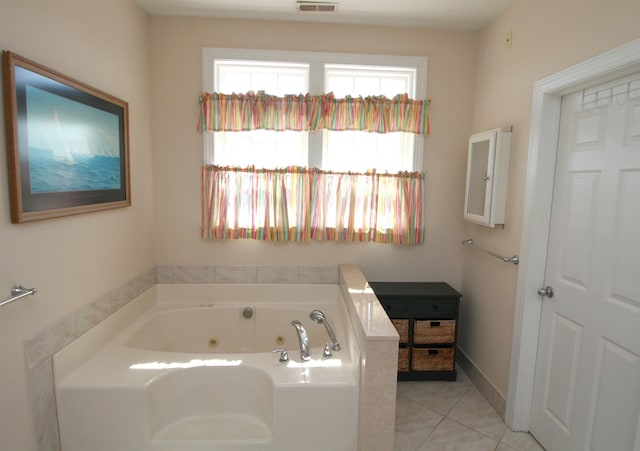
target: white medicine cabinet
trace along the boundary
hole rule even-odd
[[[511,137],[511,132],[505,132],[500,129],[494,129],[488,131],[472,135],[469,140],[464,211],[464,219],[476,223],[490,227],[494,227],[504,223],[505,219],[506,198]]]

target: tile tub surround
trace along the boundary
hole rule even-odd
[[[157,275],[157,283],[252,283],[319,284],[339,284],[339,268],[335,266],[158,266],[156,271]]]
[[[394,425],[396,398],[398,345],[399,337],[397,332],[364,276],[357,265],[340,265],[340,285],[345,299],[351,299],[347,306],[360,351],[361,364],[360,377],[359,432],[358,448],[363,451],[383,451],[392,450],[394,446]]]
[[[61,449],[58,427],[52,359],[53,355],[120,309],[144,292],[156,284],[156,268],[152,268],[126,283],[62,317],[46,327],[34,337],[26,341],[24,346],[28,375],[27,384],[36,440],[37,449],[44,451],[56,451]]]
[[[141,294],[158,283],[315,283],[338,284],[342,279],[345,284],[342,291],[349,294],[345,299],[350,299],[362,306],[375,306],[377,300],[372,293],[350,295],[350,291],[362,290],[366,281],[356,265],[294,266],[165,266],[156,267],[146,271],[120,287],[102,295],[55,321],[25,343],[25,359],[28,370],[28,386],[34,429],[38,450],[55,451],[60,449],[52,363],[52,355],[127,305]],[[381,409],[379,405],[392,406],[395,401],[395,368],[393,381],[389,382],[389,371],[376,372],[386,361],[397,361],[396,357],[384,355],[394,351],[382,349],[386,345],[381,345],[381,352],[371,353],[369,361],[363,367],[370,376],[362,387],[368,387],[361,394],[361,409],[364,403],[378,406],[368,414],[379,419],[378,424],[389,418],[388,409]],[[393,429],[389,435],[383,426],[378,430],[375,422],[368,422],[361,419],[360,436],[364,435],[363,427],[373,437],[379,434],[393,437]],[[393,383],[393,389],[378,389],[389,383]],[[369,323],[367,333],[374,332]],[[366,336],[363,328],[359,339]],[[359,346],[367,349],[366,341]],[[386,448],[374,446],[371,450]],[[390,424],[393,425],[393,410]],[[370,335],[371,342],[377,340]]]

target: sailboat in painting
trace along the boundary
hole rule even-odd
[[[30,184],[32,193],[104,190],[120,189],[122,184],[118,131],[118,117],[111,113],[82,104],[34,87],[27,86],[27,107],[30,119],[28,125]]]
[[[58,111],[54,108],[54,118],[53,120],[55,131],[59,139],[58,141],[58,145],[52,149],[53,153],[53,157],[56,161],[68,164],[77,164],[73,157],[63,130],[60,121]]]

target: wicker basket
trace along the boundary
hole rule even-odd
[[[398,351],[398,372],[405,372],[409,371],[409,349],[407,348],[399,348]]]
[[[399,335],[399,343],[408,343],[408,339],[409,335],[408,331],[409,327],[409,319],[393,319],[392,322]]]
[[[419,344],[440,344],[455,343],[455,334],[456,320],[441,320],[435,321],[431,320],[415,320],[414,323],[413,342]]]
[[[411,367],[413,371],[449,371],[454,369],[454,348],[414,348],[412,351],[412,363]]]

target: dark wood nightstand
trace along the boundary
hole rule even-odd
[[[455,360],[459,301],[462,295],[446,283],[438,282],[368,282],[380,301],[400,335],[398,361],[398,380],[456,380]]]

